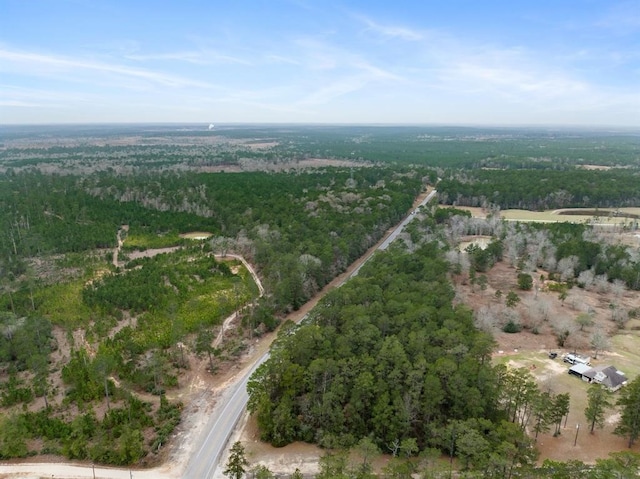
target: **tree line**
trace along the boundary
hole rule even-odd
[[[223,474],[231,479],[241,479],[245,477],[253,479],[302,479],[306,478],[323,479],[375,479],[381,477],[389,479],[442,479],[452,477],[452,472],[449,466],[439,459],[437,451],[428,451],[417,458],[403,457],[395,457],[378,473],[373,471],[372,458],[380,451],[366,438],[349,451],[328,451],[319,460],[319,473],[312,475],[304,474],[298,469],[289,474],[275,474],[266,466],[260,464],[252,465],[248,458],[244,445],[240,441],[233,443]],[[518,478],[529,479],[549,478],[554,479],[632,479],[637,477],[640,466],[640,454],[626,451],[613,453],[606,459],[596,459],[595,465],[576,460],[564,462],[560,461],[546,460],[539,466],[519,467],[516,472]],[[473,478],[487,477],[483,471],[470,470],[464,472],[462,477]]]
[[[604,171],[597,171],[575,168],[570,168],[564,171],[548,169],[538,170],[509,169],[505,170],[484,169],[474,170],[452,170],[438,182],[439,201],[443,204],[462,206],[486,206],[495,205],[502,209],[513,209],[542,210],[577,207],[604,208],[616,208],[628,206],[636,206],[640,201],[640,174],[634,169],[615,169]]]
[[[349,282],[326,295],[303,325],[290,325],[282,329],[269,360],[259,367],[249,382],[249,411],[256,416],[262,440],[279,447],[294,441],[312,442],[327,448],[356,448],[363,441],[370,441],[376,450],[399,456],[413,457],[434,449],[452,458],[457,457],[462,469],[483,477],[506,477],[535,469],[535,440],[539,434],[553,429],[554,435],[561,434],[563,421],[569,412],[570,396],[541,390],[528,372],[491,365],[490,354],[494,344],[492,338],[474,328],[470,311],[452,305],[453,294],[447,278],[451,268],[444,259],[444,252],[432,234],[427,241],[409,243],[410,252],[398,243],[385,253],[379,253]],[[621,419],[615,432],[633,443],[640,433],[639,377],[620,396]],[[595,392],[585,413],[594,426],[602,422],[603,412],[611,405]],[[501,260],[503,245],[491,249],[492,260]],[[446,222],[446,215],[439,214],[440,221]],[[572,468],[565,464],[548,467]]]

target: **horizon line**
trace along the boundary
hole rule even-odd
[[[271,127],[294,126],[301,127],[307,126],[326,127],[439,127],[505,129],[532,128],[578,129],[611,129],[634,130],[640,132],[640,125],[600,124],[570,124],[536,123],[505,124],[499,123],[485,123],[419,122],[394,122],[390,123],[382,122],[265,122],[238,121],[234,122],[214,122],[192,121],[166,122],[148,122],[144,121],[128,122],[105,122],[91,121],[87,122],[32,123],[0,123],[0,128],[10,127],[64,127],[103,126],[107,127],[124,126],[179,126],[183,125],[194,126],[202,125],[204,131],[214,132],[222,128],[237,126],[252,126]],[[212,129],[208,129],[211,124],[216,126]]]

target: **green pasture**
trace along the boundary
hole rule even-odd
[[[600,356],[605,361],[610,362],[627,375],[630,381],[634,379],[640,374],[640,331],[630,331],[626,330],[610,338],[610,352],[606,352]]]
[[[602,225],[617,225],[632,224],[635,220],[621,216],[613,216],[614,213],[622,214],[626,213],[636,215],[640,214],[640,208],[621,208],[617,209],[602,209],[598,216],[593,215],[563,214],[563,210],[550,210],[541,212],[515,209],[504,210],[500,212],[502,218],[511,221],[544,222],[545,223],[559,222],[582,223],[586,223]],[[580,210],[580,208],[571,208],[570,210],[575,212]],[[593,211],[593,208],[589,208],[588,211]]]

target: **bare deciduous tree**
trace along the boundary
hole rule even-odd
[[[611,283],[610,288],[611,291],[616,297],[618,300],[623,295],[626,290],[626,286],[624,281],[619,279],[616,279]]]
[[[560,274],[563,282],[569,279],[574,277],[575,273],[575,269],[579,263],[579,258],[576,256],[571,256],[560,259],[558,262],[556,268]]]
[[[591,334],[590,344],[594,350],[594,359],[597,359],[598,353],[602,351],[606,351],[609,347],[609,342],[606,334],[602,331],[598,329]]]
[[[625,325],[629,318],[629,315],[627,310],[616,305],[612,310],[612,319],[620,329],[624,329]]]
[[[556,336],[557,342],[559,347],[564,347],[569,338],[576,330],[576,323],[567,317],[557,317],[552,320],[552,326]]]
[[[539,315],[543,321],[549,321],[549,316],[551,309],[551,305],[549,301],[545,299],[540,299],[535,303],[535,307]]]
[[[610,287],[606,273],[605,274],[596,276],[594,281],[594,285],[595,289],[598,293],[606,293],[609,291]]]
[[[579,284],[583,286],[586,290],[590,290],[593,286],[595,279],[595,273],[592,267],[592,269],[582,271],[578,276],[577,280]]]
[[[545,270],[549,271],[554,271],[557,265],[556,254],[556,248],[552,245],[551,245],[545,249],[544,253],[544,257],[542,265]]]
[[[476,311],[475,316],[475,322],[477,327],[483,331],[490,333],[494,332],[498,322],[499,312],[495,307],[486,306],[482,306]]]

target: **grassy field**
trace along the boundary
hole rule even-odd
[[[506,364],[511,367],[523,367],[529,370],[538,381],[543,390],[549,389],[555,393],[571,393],[571,408],[578,416],[582,415],[586,404],[586,392],[590,385],[574,376],[568,374],[569,364],[563,362],[560,353],[555,360],[548,358],[546,351],[533,352],[525,350],[517,353],[511,353],[495,356],[493,361],[497,364]],[[592,366],[601,365],[613,365],[618,369],[625,373],[629,380],[635,379],[640,373],[640,331],[626,331],[610,338],[610,351],[599,353],[598,358],[591,361]]]
[[[203,240],[207,239],[213,235],[213,234],[208,232],[204,232],[196,231],[198,232],[194,232],[179,234],[180,238],[199,240]]]
[[[568,214],[563,214],[563,211],[570,211],[568,210],[551,210],[540,212],[514,209],[504,210],[500,212],[502,218],[512,221],[547,222],[559,222],[586,223],[611,226],[615,225],[632,224],[633,220],[629,218],[612,216],[615,211],[622,215],[624,213],[636,215],[640,214],[640,208],[621,208],[619,209],[602,209],[599,216],[590,215]],[[575,212],[581,210],[578,208],[573,208],[569,210]],[[593,207],[588,210],[593,212]]]
[[[183,244],[183,240],[177,233],[174,232],[161,236],[153,234],[144,234],[129,233],[126,237],[123,246],[123,251],[130,251],[151,249],[164,248]]]
[[[631,381],[640,374],[640,332],[636,331],[625,331],[624,334],[618,334],[610,339],[610,348],[613,352],[606,352],[601,356],[603,361],[610,362],[627,375]]]
[[[540,462],[546,458],[557,460],[577,459],[586,462],[592,462],[597,458],[604,458],[612,451],[626,450],[626,439],[613,434],[618,418],[618,409],[614,407],[607,411],[604,429],[597,429],[593,435],[588,433],[590,425],[583,414],[588,402],[587,390],[595,386],[587,383],[572,375],[568,374],[569,364],[563,362],[561,353],[555,360],[549,359],[545,350],[536,351],[527,350],[495,355],[493,363],[528,369],[542,390],[550,390],[553,394],[570,393],[570,409],[567,421],[563,423],[560,436],[556,438],[550,433],[540,435],[538,442],[540,453]],[[613,365],[626,374],[630,381],[634,379],[640,374],[640,331],[627,331],[610,338],[610,351],[599,354],[598,359],[592,359],[592,365]],[[574,446],[576,427],[580,425],[577,445]],[[614,405],[619,395],[611,392],[611,401]],[[632,450],[638,452],[640,445],[636,445]]]

